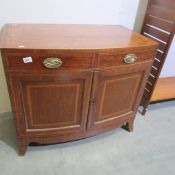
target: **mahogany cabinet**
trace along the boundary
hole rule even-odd
[[[133,124],[135,117],[147,80],[157,46],[155,42],[148,39],[123,27],[119,26],[87,25],[61,25],[27,24],[9,24],[4,26],[0,42],[1,53],[7,80],[15,122],[19,140],[19,155],[25,154],[28,144],[34,142],[44,144],[70,141],[96,135],[118,127],[126,128],[129,132],[133,130]]]

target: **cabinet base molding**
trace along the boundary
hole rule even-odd
[[[59,134],[55,135],[53,134],[45,136],[46,135],[37,136],[33,137],[33,136],[24,137],[21,139],[19,139],[19,156],[24,156],[30,143],[45,144],[66,143],[65,142],[73,141],[85,138],[96,136],[120,127],[128,131],[128,132],[132,132],[133,130],[133,125],[134,121],[133,117],[132,119],[128,118],[130,119],[124,122],[115,124],[113,127],[106,127],[99,129],[90,130],[79,133],[71,134],[72,133],[63,134]]]

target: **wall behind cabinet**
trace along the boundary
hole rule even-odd
[[[161,78],[170,77],[175,77],[175,37],[174,37],[169,51],[167,57],[162,71],[160,76]]]

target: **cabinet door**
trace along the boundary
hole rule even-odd
[[[45,74],[32,74],[26,73],[23,74],[19,73],[11,72],[9,76],[11,84],[11,89],[13,104],[14,111],[20,133],[31,133],[35,131],[38,132],[50,131],[65,132],[74,132],[85,130],[86,126],[89,101],[91,87],[92,73],[90,72],[64,72]]]
[[[114,128],[116,124],[121,123],[125,121],[130,117],[134,117],[138,107],[141,96],[143,93],[144,87],[148,73],[151,64],[150,62],[141,63],[127,66],[122,66],[112,70],[100,71],[95,72],[94,79],[94,83],[91,100],[91,106],[89,115],[88,128],[110,128],[113,124]]]

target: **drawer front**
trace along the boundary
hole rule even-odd
[[[99,58],[98,67],[108,67],[119,66],[124,65],[138,63],[147,60],[149,60],[153,59],[155,52],[155,50],[147,50],[143,51],[131,50],[126,51],[128,50],[121,52],[105,53],[101,53],[99,54]]]
[[[89,69],[93,67],[93,54],[80,54],[76,53],[67,54],[63,53],[59,54],[51,54],[47,53],[43,54],[39,53],[8,53],[5,57],[6,66],[5,64],[6,69],[19,70],[49,70],[47,69],[54,70],[74,69]],[[55,69],[54,66],[50,66],[49,67],[50,63],[43,65],[44,61],[47,62],[48,58],[55,59],[59,60],[61,63],[60,65],[56,65]]]

